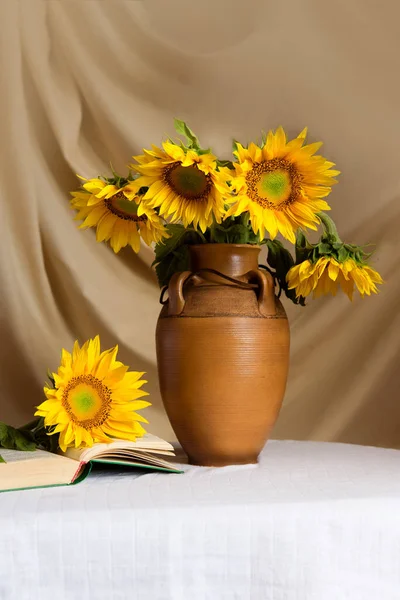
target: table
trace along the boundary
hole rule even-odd
[[[185,474],[134,474],[129,470],[98,472],[76,486],[0,494],[0,600],[124,600],[400,600],[400,451],[333,443],[272,441],[266,445],[258,465],[235,466],[218,469],[184,466]]]

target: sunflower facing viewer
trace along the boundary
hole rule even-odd
[[[215,156],[208,152],[201,152],[196,149],[188,149],[171,142],[164,142],[162,149],[154,146],[152,150],[144,150],[145,154],[134,157],[137,163],[130,166],[142,175],[136,181],[138,185],[149,188],[143,198],[153,208],[158,208],[160,216],[166,218],[170,217],[171,222],[181,221],[185,227],[192,225],[199,228],[204,233],[208,227],[212,225],[214,217],[216,222],[220,223],[225,212],[225,201],[230,192],[226,182],[229,177],[226,173],[218,170]]]
[[[116,360],[118,346],[102,352],[100,350],[100,340],[97,336],[87,341],[81,348],[76,341],[72,353],[62,349],[61,363],[57,372],[52,375],[55,387],[45,386],[44,391],[47,398],[37,409],[35,416],[43,416],[45,427],[53,427],[51,434],[59,434],[59,446],[63,452],[69,447],[91,446],[96,442],[111,442],[113,438],[135,441],[137,437],[142,437],[145,431],[140,422],[147,423],[147,420],[134,411],[147,407],[149,403],[139,399],[148,394],[140,389],[146,381],[142,380],[143,372],[128,372],[128,367]]]
[[[334,164],[315,154],[322,144],[321,142],[303,146],[307,132],[306,128],[293,140],[287,143],[286,134],[280,126],[275,133],[269,132],[264,143],[261,147],[252,142],[247,149],[238,143],[234,153],[238,161],[234,163],[235,175],[232,181],[232,188],[236,193],[233,206],[229,210],[226,216],[237,216],[248,211],[253,230],[263,238],[266,230],[273,240],[279,232],[294,244],[296,231],[299,227],[316,229],[319,222],[316,212],[331,209],[323,198],[328,195],[339,171],[330,169]]]

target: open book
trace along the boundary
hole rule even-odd
[[[178,473],[182,471],[162,457],[174,456],[174,449],[171,444],[151,434],[146,434],[135,442],[116,440],[109,444],[95,444],[92,448],[77,449],[69,448],[66,453],[54,454],[41,450],[36,450],[32,452],[25,452],[14,450],[1,449],[0,453],[5,462],[0,463],[0,492],[21,489],[73,484],[82,481],[89,473],[93,463],[114,464],[145,469]]]

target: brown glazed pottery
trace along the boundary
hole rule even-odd
[[[286,385],[289,357],[289,331],[287,317],[279,300],[275,297],[273,280],[270,274],[258,267],[259,247],[250,245],[220,244],[205,244],[190,247],[191,257],[191,271],[176,273],[170,281],[168,288],[168,300],[161,310],[156,333],[158,369],[161,393],[167,413],[178,439],[192,464],[210,466],[255,463],[279,414]]]

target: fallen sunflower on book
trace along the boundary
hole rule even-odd
[[[142,398],[149,394],[141,389],[146,382],[143,378],[144,372],[129,371],[129,367],[117,360],[118,346],[101,352],[99,335],[80,346],[75,342],[72,352],[62,349],[61,362],[56,373],[48,373],[49,382],[44,387],[46,400],[37,407],[35,420],[18,429],[0,423],[0,447],[21,450],[33,450],[38,447],[53,452],[60,450],[64,452],[69,448],[87,448],[96,443],[109,443],[116,439],[134,442],[146,433],[142,424],[148,422],[138,411],[151,405]]]
[[[94,464],[118,465],[143,469],[177,473],[183,472],[166,458],[175,456],[174,449],[170,443],[146,432],[143,425],[149,422],[136,411],[149,407],[150,403],[142,399],[148,393],[141,389],[145,382],[142,372],[132,371],[117,359],[118,346],[101,352],[99,335],[80,346],[76,341],[71,353],[63,348],[58,372],[48,373],[49,382],[43,387],[46,398],[37,408],[34,421],[18,429],[0,423],[0,447],[4,448],[0,459],[0,492],[41,487],[68,485],[80,482],[89,474]]]

